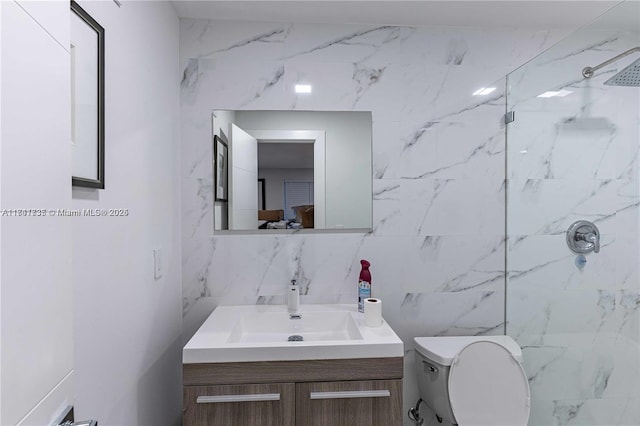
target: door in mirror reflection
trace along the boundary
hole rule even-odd
[[[230,184],[231,194],[229,198],[229,229],[243,230],[256,229],[258,225],[257,219],[258,205],[257,189],[258,183],[258,169],[257,140],[238,126],[232,124],[231,135],[232,146],[230,158],[231,162],[231,175]]]

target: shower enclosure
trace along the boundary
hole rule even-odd
[[[522,347],[532,395],[530,425],[640,425],[640,171],[639,156],[640,148],[640,50],[640,2],[626,1],[507,76],[507,111],[514,111],[515,120],[507,125],[507,265],[506,330]],[[585,254],[568,247],[572,244],[588,249]],[[583,221],[573,227],[574,234],[567,238],[567,230],[578,221]],[[586,223],[594,224],[594,228],[581,228]]]

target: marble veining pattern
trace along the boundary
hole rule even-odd
[[[372,261],[373,295],[383,299],[383,314],[406,344],[405,410],[416,402],[412,338],[418,336],[503,334],[505,326],[505,250],[512,248],[524,254],[508,274],[514,289],[508,295],[527,309],[512,305],[508,325],[525,346],[525,358],[543,362],[527,366],[534,395],[533,424],[575,424],[595,416],[602,398],[620,409],[619,424],[637,414],[631,398],[621,393],[630,387],[622,369],[634,362],[621,355],[638,329],[638,272],[621,259],[607,255],[609,248],[636,247],[638,243],[618,237],[617,226],[632,223],[638,208],[637,148],[625,142],[630,131],[619,124],[625,112],[601,91],[594,89],[592,115],[609,117],[613,126],[599,132],[584,159],[586,169],[572,170],[569,152],[557,143],[578,144],[573,129],[524,124],[527,113],[554,121],[556,117],[530,103],[538,88],[519,93],[512,101],[518,105],[518,119],[508,151],[505,146],[505,75],[554,43],[565,33],[535,30],[410,27],[241,22],[182,19],[181,24],[182,201],[183,209],[183,304],[187,338],[217,304],[281,304],[287,284],[295,275],[302,286],[301,303],[355,303],[360,258]],[[211,109],[368,110],[373,116],[373,226],[370,233],[350,234],[213,236],[213,199],[205,193],[212,183]],[[559,250],[564,224],[575,212],[595,219],[607,237],[601,257],[589,260],[588,274],[575,273],[568,253]],[[617,34],[606,35],[562,52],[549,63],[553,66],[577,59],[595,61],[625,38]],[[573,340],[553,337],[576,330],[582,321],[603,338],[578,340],[581,349],[596,346],[601,357],[583,357],[577,367],[571,367]],[[566,369],[572,375],[566,386],[543,401],[534,398],[554,386],[553,377]],[[517,201],[508,218],[522,218],[505,240],[505,194]],[[297,96],[292,87],[297,82],[313,83],[313,96]],[[492,85],[498,89],[487,98],[470,97],[471,92]],[[564,112],[567,118],[584,116],[584,110],[579,104]],[[559,208],[537,209],[540,199],[560,202]],[[530,154],[510,158],[509,175],[505,175],[505,157],[521,150]],[[562,312],[561,306],[575,306],[586,314],[574,320],[575,311]],[[578,86],[579,78],[567,75],[559,85]],[[533,295],[526,287],[540,284],[549,291]],[[614,358],[606,358],[605,344],[619,347]],[[551,293],[555,284],[564,289],[558,300]],[[564,273],[568,280],[544,278],[549,274]],[[622,334],[624,338],[606,340],[610,333]],[[526,81],[526,72],[509,80]],[[604,259],[613,260],[613,272]]]

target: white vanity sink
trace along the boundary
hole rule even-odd
[[[357,304],[351,305],[301,305],[299,312],[301,319],[291,319],[285,305],[218,306],[183,349],[183,363],[202,363],[326,359],[403,357],[403,343],[385,321],[381,327],[371,328],[365,326],[363,314],[357,311]],[[294,339],[302,338],[302,341],[288,341]]]
[[[280,312],[251,312],[241,314],[227,341],[231,342],[286,342],[292,336],[299,336],[305,341],[344,340],[357,340],[363,338],[353,317],[349,311],[341,312],[307,312],[298,319],[292,319]]]

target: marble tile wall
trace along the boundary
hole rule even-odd
[[[360,258],[372,261],[373,295],[383,299],[383,315],[402,338],[406,349],[405,406],[413,405],[418,397],[413,368],[413,336],[499,334],[504,332],[505,277],[504,266],[505,176],[504,75],[559,40],[563,32],[503,29],[381,27],[213,21],[187,19],[181,20],[181,64],[183,71],[181,103],[183,238],[183,304],[185,320],[185,338],[189,338],[215,306],[222,304],[284,303],[285,286],[295,274],[302,285],[302,303],[356,303]],[[261,235],[213,236],[211,109],[300,109],[373,111],[373,230],[365,234],[350,233],[276,236]],[[300,97],[293,93],[293,85],[301,79],[313,84],[313,96]],[[472,92],[489,84],[499,88],[487,97],[470,97]]]
[[[582,67],[596,65],[640,43],[638,24],[624,32],[618,22],[616,29],[608,30],[605,19],[572,35],[509,76],[509,109],[516,110],[516,121],[508,126],[508,180],[507,232],[508,236],[507,332],[522,345],[533,400],[530,425],[640,425],[640,356],[639,343],[640,307],[639,243],[640,193],[638,161],[640,134],[640,93],[638,88],[605,86],[605,81],[638,57],[630,57],[603,69],[588,81],[581,77]],[[601,231],[601,251],[587,255],[587,264],[581,269],[575,265],[576,256],[566,246],[565,232],[571,223],[581,219],[593,221]],[[573,92],[566,97],[540,98],[536,96],[548,90]],[[638,5],[628,4],[633,10],[613,12],[639,17]]]

